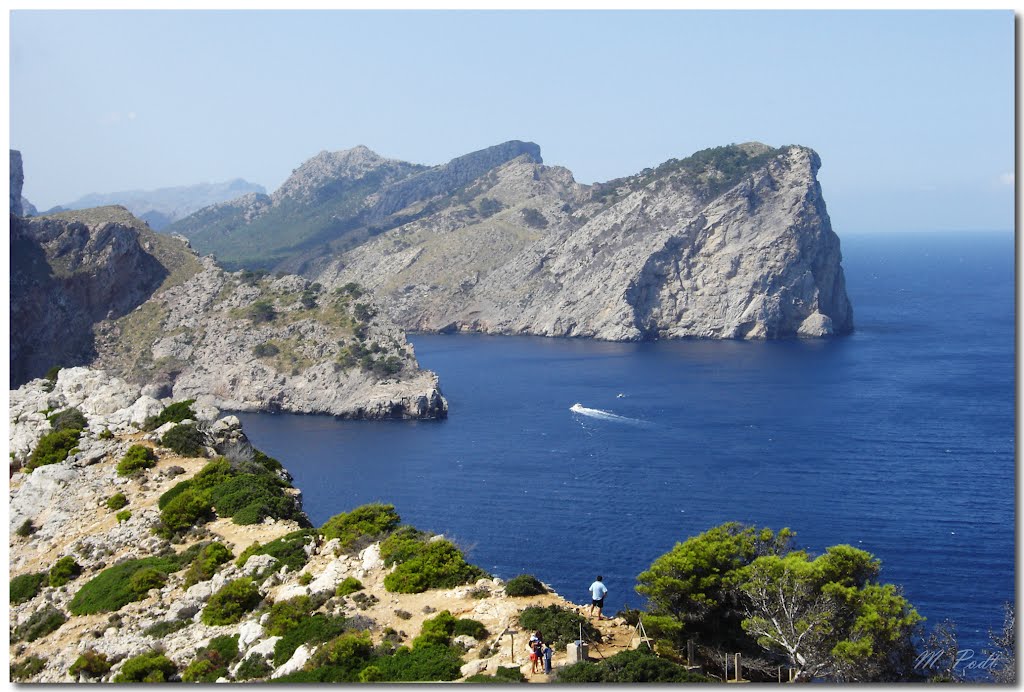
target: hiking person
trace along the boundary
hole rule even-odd
[[[603,577],[599,574],[590,587],[592,602],[589,616],[593,616],[594,608],[597,607],[598,620],[604,620],[602,612],[605,598],[608,592],[607,588],[603,583]]]
[[[541,662],[542,656],[541,641],[532,637],[531,638],[530,643],[531,655],[530,653],[531,669],[531,674],[538,674],[538,666]]]
[[[544,670],[545,674],[551,674],[551,665],[553,653],[553,650],[550,642],[546,642],[542,651]]]

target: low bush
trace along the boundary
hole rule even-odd
[[[158,556],[127,560],[105,569],[81,587],[72,599],[68,606],[71,613],[75,615],[85,615],[101,612],[115,612],[128,603],[145,598],[148,590],[138,591],[148,583],[152,583],[153,579],[151,574],[132,580],[138,571],[147,570],[165,575],[179,570],[194,558],[194,552],[187,552],[180,555],[168,556]]]
[[[254,323],[261,323],[270,322],[276,319],[277,315],[276,311],[271,301],[265,300],[259,300],[252,304],[248,310],[247,316]]]
[[[65,556],[57,560],[49,571],[48,578],[49,587],[59,587],[66,584],[80,575],[82,570],[80,566],[72,556]]]
[[[127,451],[120,461],[117,466],[117,472],[119,476],[128,476],[140,470],[150,468],[156,465],[157,461],[157,457],[151,448],[141,445],[132,445]]]
[[[163,654],[154,650],[128,659],[123,664],[120,671],[113,679],[114,683],[166,682],[177,673],[177,668],[173,662]]]
[[[602,642],[601,633],[584,617],[570,610],[554,605],[544,607],[535,606],[524,609],[519,616],[520,624],[523,630],[532,632],[540,631],[545,642],[553,641],[558,648],[564,648],[565,645],[578,639],[581,625],[585,641]]]
[[[122,510],[115,515],[116,521],[120,523],[127,521],[131,518],[132,514],[131,510]]]
[[[203,546],[190,565],[185,575],[184,588],[188,588],[197,583],[211,579],[216,572],[218,567],[231,560],[232,554],[228,548],[219,542],[213,542]]]
[[[485,626],[480,622],[476,620],[467,618],[461,618],[456,620],[452,636],[456,636],[467,635],[481,641],[486,638],[489,633]]]
[[[12,578],[9,585],[10,591],[10,604],[16,604],[21,603],[31,599],[39,593],[42,588],[48,581],[49,575],[45,572],[39,572],[20,575]]]
[[[136,571],[128,578],[128,590],[133,596],[133,600],[141,600],[145,598],[150,590],[162,588],[166,584],[168,576],[165,572],[153,567],[144,567]]]
[[[272,357],[278,355],[280,352],[280,348],[272,342],[265,342],[255,346],[253,349],[253,355],[260,358],[267,357]]]
[[[377,681],[404,682],[451,681],[460,678],[463,662],[460,654],[450,647],[433,644],[429,644],[416,647],[412,649],[402,646],[397,649],[393,655],[381,657],[374,660],[373,664],[378,670]]]
[[[182,682],[188,682],[214,683],[219,678],[228,676],[228,667],[239,657],[238,644],[239,634],[213,637],[206,647],[197,650],[196,658],[182,673]]]
[[[161,621],[145,629],[143,633],[144,635],[160,639],[172,633],[189,626],[192,622],[186,619],[174,620]]]
[[[420,553],[429,535],[407,525],[398,528],[382,542],[380,547],[381,557],[385,565],[389,567],[394,564],[403,562]]]
[[[250,556],[263,554],[273,556],[277,561],[271,568],[276,571],[282,565],[287,565],[291,571],[297,571],[303,568],[309,559],[305,548],[315,540],[316,531],[312,529],[301,529],[285,535],[265,545],[255,543],[244,550],[236,561],[237,566],[242,567]]]
[[[28,473],[41,466],[65,462],[72,450],[76,449],[82,430],[72,429],[53,431],[41,437],[26,463],[24,468]]]
[[[237,668],[235,672],[235,680],[241,681],[265,678],[273,672],[273,666],[271,666],[263,655],[257,653],[253,653],[242,662]]]
[[[336,589],[335,595],[339,597],[343,597],[364,589],[363,585],[359,580],[354,577],[349,576],[339,583]]]
[[[358,673],[373,656],[373,644],[368,632],[346,632],[329,641],[319,648],[310,660],[310,667],[315,668],[326,666],[344,666],[349,668],[351,672],[350,680],[354,681],[358,680]]]
[[[235,523],[241,525],[249,525],[258,523],[269,517],[284,519],[298,518],[299,511],[293,498],[286,493],[279,479],[268,474],[257,475],[251,474],[239,474],[210,489],[210,500],[219,516],[233,518]]]
[[[544,586],[535,576],[527,574],[523,574],[512,578],[505,585],[505,591],[508,596],[517,597],[522,597],[540,595],[547,593],[547,589]]]
[[[398,528],[401,520],[392,504],[371,503],[356,508],[349,512],[336,515],[325,522],[320,529],[326,540],[339,539],[341,551],[351,552],[366,546]]]
[[[645,646],[634,650],[623,651],[597,663],[585,662],[577,663],[560,669],[556,676],[559,683],[666,683],[713,682],[710,678],[687,671],[685,667],[659,657]]]
[[[69,408],[47,416],[53,431],[70,430],[84,430],[89,426],[86,418],[78,408]]]
[[[170,449],[182,457],[192,458],[205,456],[205,434],[194,424],[179,424],[169,430],[161,437],[160,444]]]
[[[143,429],[148,431],[153,430],[169,422],[178,423],[185,420],[195,419],[195,413],[192,407],[194,400],[190,399],[173,403],[165,407],[158,415],[147,418],[143,425]]]
[[[98,678],[108,673],[112,665],[108,660],[106,654],[99,653],[92,649],[86,649],[74,662],[70,667],[68,671],[69,675],[77,678],[80,674],[84,674],[87,678]]]
[[[122,492],[118,492],[106,500],[106,505],[109,510],[114,511],[119,510],[126,506],[128,503],[126,496]]]
[[[31,519],[27,519],[17,528],[16,533],[19,537],[27,537],[34,533],[35,528]]]
[[[21,641],[32,642],[51,633],[56,630],[67,621],[67,616],[55,607],[50,604],[34,613],[24,622],[14,628],[12,635],[12,641]]]
[[[28,656],[17,663],[11,663],[10,668],[10,676],[12,681],[26,681],[39,674],[45,667],[46,663],[46,659],[33,654]]]
[[[451,542],[443,539],[430,541],[424,544],[418,554],[399,564],[396,569],[385,577],[384,584],[388,591],[402,593],[418,593],[434,588],[451,588],[472,582],[487,576],[482,570],[465,562],[463,555]]]
[[[109,440],[114,438],[114,434],[109,428],[105,428],[104,430],[99,433],[98,438],[102,440]]]
[[[214,519],[214,513],[210,502],[201,495],[193,491],[189,488],[175,496],[163,509],[160,516],[160,523],[155,529],[156,533],[165,538],[171,538],[189,530],[194,526]]]
[[[339,616],[331,616],[318,613],[300,618],[293,628],[287,631],[275,645],[274,652],[274,665],[279,666],[288,661],[298,647],[304,644],[315,644],[328,641],[340,635],[346,629],[346,618]]]
[[[247,612],[254,610],[261,603],[262,598],[257,587],[249,577],[243,577],[229,582],[211,596],[204,609],[201,618],[204,624],[213,626],[235,624],[243,618]]]
[[[312,599],[308,596],[298,596],[293,598],[275,603],[271,608],[267,621],[264,626],[266,633],[271,636],[283,636],[303,619],[311,614],[313,610]]]
[[[435,645],[445,646],[449,645],[454,632],[456,620],[448,610],[443,610],[432,618],[428,618],[422,623],[420,635],[413,639],[413,648],[428,645]]]

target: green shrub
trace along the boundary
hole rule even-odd
[[[28,537],[36,530],[31,519],[26,519],[18,528],[15,533],[20,537]]]
[[[460,654],[450,647],[433,644],[417,646],[413,650],[403,646],[398,648],[392,656],[381,657],[375,660],[373,665],[380,670],[380,681],[411,682],[450,681],[458,679],[461,675],[462,660]]]
[[[111,665],[107,658],[106,654],[99,653],[92,649],[86,649],[75,661],[70,667],[68,671],[69,675],[77,678],[79,674],[83,674],[87,677],[92,678],[99,678],[109,672]]]
[[[480,199],[479,206],[479,214],[485,218],[489,217],[500,211],[504,208],[504,204],[498,200],[492,198],[484,197]]]
[[[46,663],[46,659],[35,655],[30,655],[16,663],[11,663],[10,668],[10,676],[13,681],[26,681],[39,674],[45,667]]]
[[[109,440],[114,438],[114,434],[109,428],[105,428],[104,430],[99,433],[98,438],[102,440]]]
[[[62,366],[54,365],[48,369],[43,378],[51,382],[55,382],[58,378],[59,372],[63,369]]]
[[[82,569],[72,556],[65,556],[57,560],[57,561],[50,569],[48,577],[48,582],[51,587],[61,587],[81,574]]]
[[[430,536],[410,526],[402,526],[397,529],[382,542],[380,547],[381,557],[385,565],[389,567],[394,564],[404,562],[420,553],[426,540]]]
[[[326,540],[340,539],[340,550],[347,552],[360,549],[399,527],[400,518],[392,504],[371,503],[356,508],[349,512],[336,515],[325,522],[321,530]]]
[[[184,588],[188,588],[197,583],[211,579],[219,566],[231,560],[232,554],[228,548],[218,541],[204,545],[190,565],[185,575]]]
[[[525,609],[519,615],[520,624],[523,630],[532,632],[541,631],[544,641],[554,641],[559,648],[563,648],[568,643],[578,640],[581,625],[585,640],[598,642],[602,641],[600,632],[585,618],[570,610],[554,605],[544,607],[533,606]]]
[[[307,572],[300,575],[299,580],[300,585],[305,586],[309,584],[313,581],[313,575]]]
[[[318,613],[301,618],[292,629],[286,632],[275,645],[274,654],[274,665],[279,666],[288,661],[299,646],[309,643],[319,643],[328,641],[339,635],[346,629],[346,618],[339,616],[330,616]]]
[[[623,651],[597,663],[583,662],[559,669],[557,681],[567,683],[666,683],[711,682],[710,678],[688,671],[682,666],[657,656],[649,648],[641,647],[634,650]]]
[[[216,509],[218,515],[224,517],[233,517],[236,524],[245,525],[258,523],[267,517],[286,519],[295,518],[299,513],[293,498],[286,493],[277,478],[269,475],[239,474],[210,489],[210,501]]]
[[[41,466],[60,463],[66,460],[72,450],[76,449],[81,434],[81,430],[71,429],[49,432],[40,439],[25,465],[26,472],[30,472]]]
[[[519,668],[499,666],[494,675],[478,674],[466,678],[464,682],[471,683],[493,683],[497,684],[520,683],[527,682],[527,678],[524,676]]]
[[[114,511],[119,510],[126,506],[128,503],[127,499],[123,492],[118,492],[106,500],[106,505],[110,511]]]
[[[219,678],[228,676],[228,667],[239,657],[238,640],[239,636],[237,634],[213,637],[206,646],[197,651],[196,659],[182,672],[182,682],[203,682],[210,683],[215,682]]]
[[[276,558],[277,562],[271,568],[276,571],[282,565],[287,565],[291,571],[297,571],[303,568],[309,559],[305,547],[315,541],[316,531],[312,529],[301,529],[276,539],[265,545],[255,543],[244,550],[236,561],[237,566],[242,567],[251,555],[266,554]]]
[[[129,510],[123,510],[114,515],[118,523],[124,522],[130,519],[133,513]]]
[[[156,465],[157,457],[151,448],[141,445],[132,445],[127,451],[118,464],[117,469],[118,476],[128,476],[141,469],[151,468]]]
[[[124,663],[119,673],[113,678],[113,683],[165,682],[177,673],[177,669],[174,663],[163,654],[155,650],[127,659]]]
[[[548,226],[548,221],[544,214],[533,208],[523,208],[521,212],[523,220],[526,225],[536,229],[544,228]]]
[[[160,639],[168,635],[192,624],[190,620],[170,620],[158,622],[144,630],[144,635]]]
[[[191,561],[195,555],[185,554],[166,557],[152,557],[128,560],[105,569],[80,588],[68,605],[70,612],[75,615],[85,615],[100,612],[115,612],[126,604],[146,597],[146,591],[139,591],[147,581],[152,581],[153,577],[149,575],[132,580],[136,573],[143,570],[151,570],[159,574],[168,574],[179,570],[183,567],[182,560],[187,559]]]
[[[265,678],[273,672],[273,667],[268,663],[263,655],[255,653],[245,659],[237,668],[235,674],[235,679],[240,681]]]
[[[246,576],[229,582],[211,596],[201,616],[202,622],[208,625],[225,625],[237,623],[243,618],[246,613],[256,608],[262,599],[258,589],[251,579]]]
[[[195,413],[191,406],[195,401],[190,399],[173,403],[165,407],[161,413],[156,416],[147,418],[143,425],[143,430],[154,430],[169,422],[178,423],[184,420],[195,419]]]
[[[444,646],[449,645],[454,631],[456,620],[448,610],[443,610],[432,618],[426,619],[422,625],[420,635],[415,638],[412,643],[414,648],[421,646],[434,644]]]
[[[52,605],[48,605],[34,613],[23,623],[14,628],[11,640],[32,642],[51,633],[56,630],[67,620],[67,616]]]
[[[17,576],[11,579],[9,586],[10,590],[10,604],[16,604],[21,603],[31,599],[39,593],[42,588],[48,581],[48,574],[45,572],[30,573]]]
[[[152,567],[145,567],[134,572],[128,579],[128,588],[130,593],[134,596],[133,600],[141,600],[145,598],[150,590],[162,588],[166,583],[168,574]]]
[[[371,660],[373,653],[373,644],[368,632],[346,632],[329,641],[319,648],[310,660],[310,667],[315,668],[323,666],[349,666],[352,670],[351,680],[357,680],[358,672],[365,664]]]
[[[156,529],[157,534],[169,539],[186,531],[194,526],[211,520],[215,517],[210,502],[201,495],[189,489],[175,496],[163,509],[160,516],[160,524]]]
[[[293,598],[275,603],[271,608],[268,619],[264,627],[267,634],[271,636],[283,636],[303,619],[311,614],[314,608],[309,596],[298,596]]]
[[[480,569],[465,562],[463,555],[451,542],[443,539],[426,542],[418,554],[402,563],[391,573],[386,576],[384,582],[387,591],[402,593],[418,593],[434,588],[450,588],[475,581],[488,575]]]
[[[160,441],[161,445],[170,449],[181,456],[192,458],[204,456],[205,436],[195,424],[179,424],[164,433]]]
[[[488,631],[482,623],[476,620],[467,618],[460,618],[455,621],[454,630],[451,636],[456,636],[467,635],[478,640],[483,640],[489,635]]]
[[[250,306],[247,313],[250,320],[254,323],[263,323],[273,321],[277,315],[276,311],[270,300],[258,300]]]
[[[158,502],[158,508],[163,510],[166,506],[172,500],[186,491],[191,489],[192,485],[192,480],[186,480],[177,483],[159,497]]]
[[[534,575],[523,574],[512,578],[505,584],[505,591],[508,596],[516,597],[520,597],[540,595],[547,593],[547,589],[544,586]]]
[[[272,357],[278,355],[280,352],[280,348],[272,342],[265,342],[255,346],[253,349],[253,355],[260,358],[267,357]]]
[[[349,576],[339,583],[336,589],[335,595],[339,597],[343,597],[364,589],[363,584],[356,578]]]
[[[48,416],[49,421],[53,431],[70,430],[77,430],[82,431],[88,427],[88,423],[86,418],[78,408],[69,408]]]

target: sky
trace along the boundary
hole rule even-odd
[[[26,196],[41,211],[87,194],[244,178],[273,190],[303,161],[319,152],[363,144],[385,156],[432,165],[512,138],[538,142],[546,164],[568,167],[580,183],[616,178],[707,147],[748,141],[811,146],[823,160],[819,177],[835,231],[1012,230],[1014,217],[1014,22],[1013,11],[505,11],[13,11],[10,17],[10,146],[23,152]]]

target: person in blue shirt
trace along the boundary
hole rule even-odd
[[[595,582],[590,586],[590,590],[592,598],[592,602],[590,611],[590,615],[593,616],[594,608],[597,607],[598,620],[604,620],[602,613],[605,598],[608,592],[607,588],[603,583],[603,577],[598,575]]]
[[[553,650],[550,642],[546,642],[542,652],[543,657],[544,669],[545,674],[550,674],[552,669],[551,662],[552,662]]]

